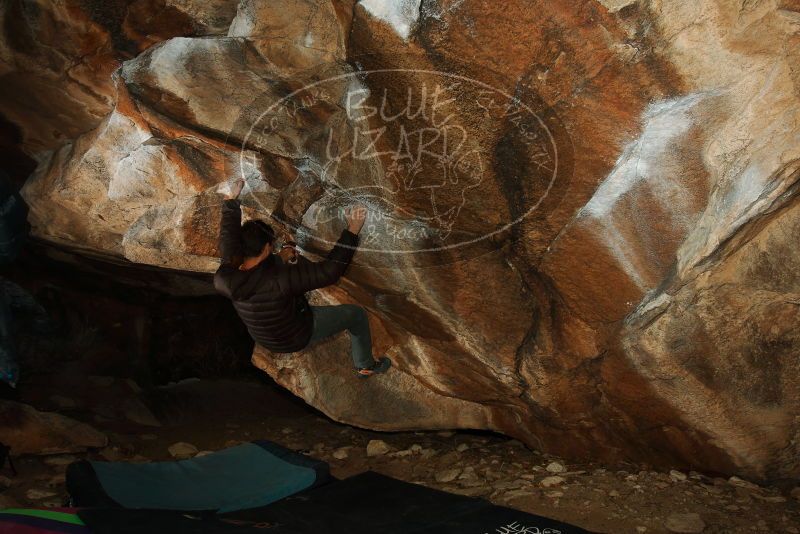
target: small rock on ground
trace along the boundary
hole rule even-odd
[[[452,469],[447,469],[437,472],[434,477],[437,482],[444,483],[450,482],[454,480],[461,474],[462,470],[459,468],[454,468]]]
[[[70,464],[75,461],[76,461],[77,457],[70,455],[54,455],[52,456],[48,456],[43,459],[44,463],[51,466],[65,466]]]
[[[675,470],[671,470],[669,473],[670,478],[674,481],[677,482],[686,481],[687,479],[687,475],[679,471]]]
[[[759,490],[762,488],[756,484],[747,481],[735,476],[731,476],[728,480],[729,484],[739,487],[741,487],[753,490]]]
[[[342,460],[348,458],[349,454],[349,448],[351,447],[342,447],[335,450],[332,455],[335,459]]]
[[[194,445],[184,442],[179,442],[170,446],[168,450],[171,456],[179,460],[182,459],[186,459],[190,458],[194,456],[198,453],[198,449]]]
[[[124,456],[118,447],[107,447],[102,449],[99,454],[107,461],[112,462],[116,462],[122,460]]]
[[[428,448],[420,450],[420,454],[422,459],[428,459],[437,454],[437,451],[433,449]]]
[[[779,495],[761,495],[757,493],[752,493],[752,497],[762,501],[776,503],[783,503],[787,501],[783,496]]]
[[[506,492],[501,496],[502,500],[507,502],[514,499],[521,497],[529,497],[532,493],[528,490],[514,490]]]
[[[51,497],[53,497],[57,494],[51,491],[34,488],[30,488],[26,493],[26,498],[33,500],[39,500]]]
[[[670,532],[684,534],[698,534],[703,532],[706,525],[698,513],[684,513],[682,514],[671,514],[667,519],[665,523],[666,529]]]
[[[550,463],[549,463],[546,468],[547,471],[551,473],[561,473],[565,471],[566,469],[563,464],[555,461]]]
[[[390,447],[385,441],[381,440],[370,440],[367,445],[366,449],[368,458],[369,457],[381,456],[384,455],[390,451]]]
[[[473,487],[463,487],[447,488],[449,492],[465,496],[473,497],[477,497],[484,496],[491,493],[492,489],[488,487],[484,486],[477,486]]]
[[[550,476],[546,477],[539,482],[542,487],[550,487],[562,484],[565,480],[562,476]]]

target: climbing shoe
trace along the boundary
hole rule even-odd
[[[391,366],[392,362],[388,357],[382,357],[375,361],[372,366],[365,368],[359,368],[356,370],[359,377],[362,378],[367,378],[374,374],[378,374],[386,372]]]

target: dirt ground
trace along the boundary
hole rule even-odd
[[[263,379],[221,380],[191,380],[159,389],[145,399],[162,426],[137,425],[126,418],[115,417],[106,403],[112,403],[120,389],[119,380],[95,379],[96,386],[107,389],[105,400],[95,393],[88,401],[83,390],[72,387],[62,392],[52,383],[30,386],[25,400],[40,409],[53,409],[89,424],[109,435],[108,448],[83,454],[42,457],[34,456],[15,458],[19,476],[0,478],[0,508],[12,505],[58,506],[65,500],[64,473],[67,464],[78,457],[145,462],[172,459],[168,447],[179,442],[189,443],[201,451],[214,451],[251,439],[268,439],[329,462],[333,476],[343,478],[368,470],[447,491],[486,498],[492,502],[568,522],[596,532],[615,533],[705,532],[712,533],[761,532],[800,533],[800,491],[789,488],[760,487],[737,479],[712,478],[698,473],[657,472],[634,466],[606,466],[570,463],[529,450],[519,442],[494,434],[474,432],[421,432],[379,433],[338,424]]]

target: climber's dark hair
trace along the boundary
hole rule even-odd
[[[259,220],[250,220],[243,224],[241,233],[242,243],[242,250],[244,257],[255,257],[259,256],[267,244],[273,244],[275,239],[275,233],[272,227],[263,221]]]

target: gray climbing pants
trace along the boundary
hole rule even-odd
[[[308,346],[312,345],[335,334],[346,330],[350,333],[351,343],[351,354],[354,366],[358,368],[370,367],[373,363],[371,333],[366,310],[361,306],[350,304],[343,304],[334,306],[311,306],[314,324],[312,334]]]

